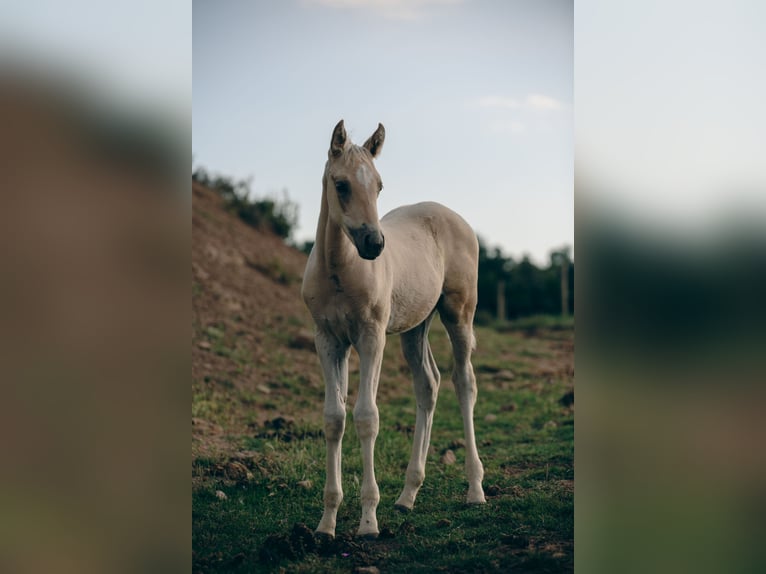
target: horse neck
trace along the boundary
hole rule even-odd
[[[329,207],[327,197],[327,186],[323,183],[323,189],[319,220],[315,240],[315,247],[321,263],[328,271],[335,272],[350,265],[358,258],[353,245],[340,227],[332,221],[329,215]]]

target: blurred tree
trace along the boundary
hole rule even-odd
[[[526,255],[518,263],[510,257],[505,256],[499,248],[489,248],[483,240],[479,237],[479,265],[477,314],[482,320],[503,314],[503,318],[511,319],[538,314],[559,314],[565,306],[569,313],[573,309],[574,287],[574,266],[570,259],[568,246],[551,252],[548,266],[540,269]],[[499,285],[502,291],[498,292]]]
[[[566,246],[558,251],[551,252],[551,267],[558,267],[560,270],[560,284],[561,306],[561,315],[566,318],[569,314],[569,276],[570,250],[569,246]]]

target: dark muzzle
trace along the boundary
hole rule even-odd
[[[384,236],[380,230],[371,227],[364,223],[360,228],[352,229],[349,230],[360,257],[369,260],[373,260],[377,258],[383,250],[385,243]]]

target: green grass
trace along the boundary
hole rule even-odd
[[[574,330],[574,316],[570,315],[566,317],[559,315],[535,315],[523,317],[515,319],[505,320],[498,319],[488,315],[482,315],[481,325],[494,329],[501,332],[514,331],[522,331],[529,335],[535,335],[539,331],[545,330],[552,331]]]
[[[214,471],[227,460],[196,459],[192,472],[199,478],[193,489],[193,553],[194,572],[351,572],[359,566],[376,566],[383,572],[564,572],[573,570],[573,478],[574,413],[558,401],[572,386],[572,379],[537,379],[527,365],[536,358],[525,352],[524,335],[478,328],[479,350],[474,361],[479,379],[479,394],[475,415],[477,442],[485,470],[484,486],[489,495],[487,505],[469,506],[463,503],[467,488],[463,467],[465,449],[453,446],[458,462],[447,467],[439,461],[442,452],[464,436],[458,405],[449,377],[443,374],[432,434],[432,450],[426,466],[426,478],[412,513],[401,514],[392,507],[401,490],[411,447],[415,405],[406,374],[400,373],[388,384],[408,386],[378,401],[381,419],[375,455],[376,471],[381,497],[377,518],[383,535],[376,541],[366,542],[352,538],[360,517],[359,493],[362,475],[359,444],[349,412],[343,444],[343,475],[344,501],[339,511],[336,542],[317,546],[300,524],[314,530],[321,516],[324,479],[325,447],[319,424],[299,418],[293,425],[275,432],[255,432],[241,441],[251,455],[242,460],[251,472],[250,478],[233,481]],[[445,333],[435,325],[431,338],[435,356],[445,374],[449,372],[450,361]],[[519,372],[514,380],[499,385],[481,367]],[[391,340],[385,353],[392,378],[399,360],[398,341]],[[198,412],[222,397],[196,401]],[[215,496],[218,489],[227,495],[226,501]],[[352,374],[352,391],[358,386]]]

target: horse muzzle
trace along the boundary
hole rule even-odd
[[[370,260],[374,260],[380,255],[384,248],[385,244],[385,239],[380,229],[373,228],[363,223],[361,227],[349,230],[350,234],[359,254],[363,259]]]

